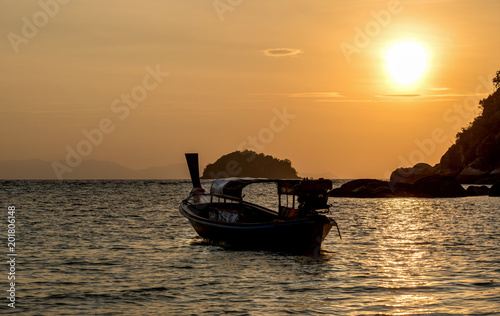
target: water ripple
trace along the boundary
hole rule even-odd
[[[17,220],[19,232],[19,312],[23,315],[159,315],[261,315],[278,314],[307,315],[498,315],[500,311],[500,199],[481,197],[449,199],[331,199],[333,214],[341,228],[343,239],[339,240],[335,233],[328,236],[319,257],[307,257],[264,251],[240,251],[207,244],[197,236],[187,222],[177,211],[178,204],[191,187],[188,181],[1,181],[0,201],[14,205],[19,209]],[[273,207],[274,186],[251,187],[245,194],[257,202]]]

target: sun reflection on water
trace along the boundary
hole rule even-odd
[[[448,199],[399,198],[389,199],[332,199],[338,215],[338,221],[345,239],[340,243],[327,241],[326,248],[338,250],[337,255],[331,263],[337,263],[341,260],[344,266],[348,268],[352,282],[342,284],[341,288],[346,292],[351,293],[360,303],[370,301],[368,305],[364,304],[352,305],[357,312],[348,315],[361,315],[364,311],[368,315],[416,315],[437,313],[450,315],[491,312],[500,310],[492,298],[498,295],[498,269],[493,268],[498,262],[499,249],[498,244],[500,228],[498,218],[499,200],[477,197],[476,198]]]
[[[433,295],[422,293],[408,294],[408,292],[424,292],[433,285],[433,281],[428,277],[426,272],[431,268],[432,260],[430,254],[432,250],[432,243],[429,237],[429,220],[432,215],[429,209],[421,205],[421,200],[413,199],[390,199],[383,203],[383,208],[377,211],[384,213],[385,222],[379,227],[378,256],[373,264],[377,264],[380,277],[378,287],[388,290],[385,298],[387,307],[392,307],[392,315],[402,315],[409,314],[408,309],[412,309],[410,314],[429,311],[424,307],[434,303],[436,299]],[[397,294],[403,290],[406,294]],[[392,302],[388,305],[387,301]]]

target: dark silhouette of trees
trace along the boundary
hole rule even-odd
[[[496,90],[486,98],[482,99],[479,103],[482,112],[471,122],[469,126],[457,133],[457,138],[454,147],[457,154],[453,154],[452,160],[457,161],[461,161],[461,168],[463,168],[478,158],[483,157],[483,159],[492,169],[500,163],[500,71],[497,71],[493,80]]]
[[[298,178],[297,172],[292,166],[290,160],[286,159],[282,160],[262,153],[259,154],[253,151],[247,150],[243,151],[236,151],[225,155],[221,157],[215,162],[206,166],[203,172],[202,178],[206,179],[236,177],[252,177],[275,178],[295,179]]]
[[[493,80],[493,82],[495,86],[497,89],[500,88],[500,70],[498,71],[497,71],[496,75]]]

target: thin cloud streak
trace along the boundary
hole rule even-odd
[[[289,94],[288,97],[297,98],[342,98],[346,97],[344,96],[338,92],[306,92],[304,93],[297,93]]]
[[[279,57],[296,56],[303,53],[303,51],[299,49],[281,48],[273,48],[271,49],[267,49],[263,51],[264,55],[272,57]]]

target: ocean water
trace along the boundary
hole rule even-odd
[[[0,300],[0,314],[14,313],[22,315],[361,315],[500,315],[500,198],[476,197],[445,199],[407,198],[381,199],[331,199],[333,216],[341,227],[342,239],[333,230],[324,242],[321,255],[316,257],[300,256],[274,252],[230,250],[204,243],[178,211],[178,205],[191,189],[189,181],[0,181],[0,201],[4,226],[0,230],[1,246],[0,287],[4,295]],[[255,186],[247,194],[255,202],[273,206],[272,188]],[[15,262],[15,309],[8,307],[9,283],[9,252],[17,255]],[[8,206],[15,206],[15,250],[11,252],[7,249],[8,227]]]

